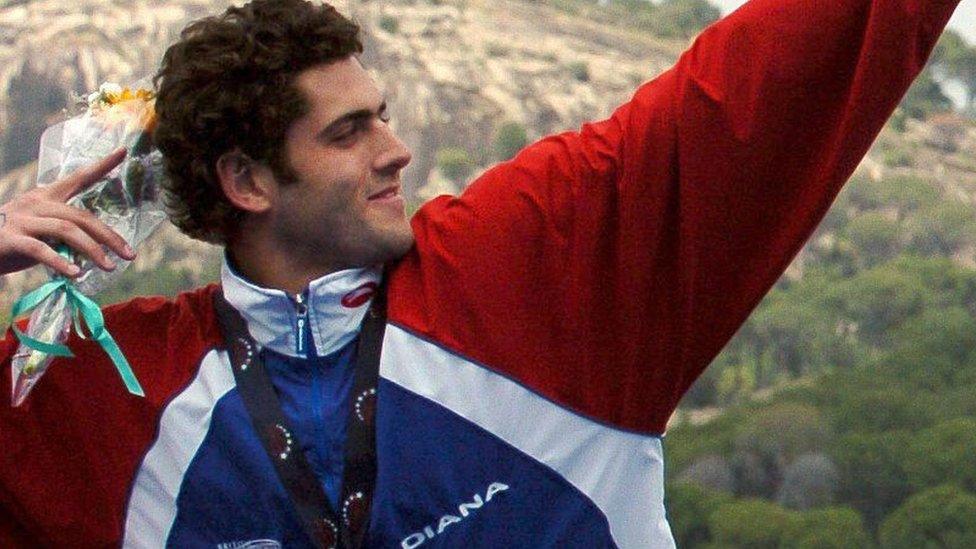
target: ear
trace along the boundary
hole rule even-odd
[[[216,164],[216,171],[223,191],[229,202],[243,211],[255,214],[264,213],[271,209],[277,196],[277,184],[270,169],[263,164],[253,160],[238,150],[221,155]]]

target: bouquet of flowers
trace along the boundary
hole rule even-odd
[[[126,159],[103,179],[72,198],[68,204],[90,211],[125,239],[134,248],[152,233],[166,217],[161,196],[163,172],[161,153],[152,147],[151,133],[155,123],[154,94],[147,86],[128,88],[113,84],[103,84],[100,89],[79,102],[78,115],[47,129],[41,138],[38,166],[38,185],[50,184],[124,146],[128,152]],[[32,310],[25,333],[14,324],[14,330],[21,343],[12,360],[12,401],[14,406],[20,405],[46,370],[55,356],[73,356],[65,344],[73,326],[78,335],[85,338],[82,321],[90,336],[97,341],[111,358],[130,393],[142,396],[143,392],[127,361],[106,329],[99,307],[88,297],[106,288],[128,267],[128,262],[109,251],[110,256],[118,267],[110,273],[96,268],[92,261],[74,253],[61,243],[53,243],[59,252],[81,268],[81,275],[74,279],[67,279],[49,269],[50,281],[22,297],[15,303],[12,318]]]

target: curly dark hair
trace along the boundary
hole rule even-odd
[[[359,27],[327,4],[316,4],[303,0],[254,0],[243,6],[228,8],[223,14],[198,20],[184,29],[179,40],[166,51],[160,70],[155,76],[157,123],[153,139],[163,154],[167,176],[167,205],[172,222],[190,237],[224,245],[239,225],[244,213],[227,201],[217,177],[216,164],[222,154],[238,149],[255,160],[266,163],[283,184],[295,179],[282,150],[287,129],[308,111],[308,103],[294,83],[300,72],[317,65],[337,61],[362,52]]]

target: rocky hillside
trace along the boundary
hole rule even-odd
[[[338,0],[336,5],[363,25],[368,49],[363,58],[389,96],[396,129],[414,152],[414,162],[403,177],[406,190],[416,203],[435,194],[460,190],[436,168],[438,151],[450,146],[465,150],[476,168],[493,163],[492,142],[501,125],[514,122],[525,128],[530,139],[577,126],[583,121],[603,117],[628,96],[636,86],[668,67],[687,43],[682,40],[665,40],[580,17],[533,0]],[[71,96],[88,92],[104,81],[130,82],[151,75],[163,51],[188,21],[223,9],[229,3],[222,0],[119,1],[113,0],[0,0],[0,160],[7,164],[5,174],[0,169],[0,201],[33,185],[32,159],[40,130],[55,119]],[[918,167],[942,166],[959,200],[976,196],[973,127],[966,124],[952,135],[956,156],[946,156],[926,139],[928,128],[912,128],[905,136],[894,132],[889,138],[898,149],[908,142]],[[134,269],[151,271],[162,262],[197,273],[215,261],[218,250],[181,237],[172,227],[166,227],[147,245]],[[0,278],[0,311],[38,275]],[[892,166],[884,151],[876,150],[864,167],[872,173],[892,169],[918,169],[911,166]]]
[[[528,2],[474,0],[438,1],[337,1],[336,6],[363,24],[368,48],[363,58],[389,96],[396,129],[414,152],[414,162],[404,177],[405,190],[416,201],[458,188],[435,172],[436,151],[449,145],[468,151],[475,166],[491,163],[491,141],[501,123],[516,122],[526,127],[530,139],[577,126],[583,121],[606,115],[640,83],[672,64],[683,44],[614,29]],[[214,0],[134,1],[84,0],[68,3],[57,0],[0,2],[0,153],[13,164],[0,178],[0,201],[33,185],[34,170],[28,161],[36,155],[36,139],[43,127],[56,120],[71,97],[88,92],[104,81],[131,82],[151,75],[164,50],[188,21],[223,9],[229,2]],[[165,227],[146,247],[134,268],[138,271],[152,270],[162,262],[196,271],[216,258],[217,249],[182,238],[172,227]],[[5,309],[14,296],[44,277],[42,272],[0,279],[0,308]]]

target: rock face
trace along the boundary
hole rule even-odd
[[[412,150],[415,158],[403,177],[406,194],[415,204],[440,192],[457,192],[459,185],[441,176],[435,166],[437,152],[445,147],[463,148],[476,166],[485,167],[495,162],[492,143],[498,128],[509,121],[523,125],[531,141],[554,132],[575,129],[585,121],[605,117],[639,85],[670,66],[686,44],[597,23],[550,7],[544,0],[336,0],[337,7],[363,25],[366,47],[363,59],[388,97],[395,130]],[[152,75],[164,51],[189,21],[224,10],[227,0],[73,0],[0,0],[0,201],[33,185],[34,175],[30,162],[36,155],[36,143],[42,129],[55,120],[72,95],[85,94],[107,80],[128,83]],[[943,172],[955,198],[970,201],[976,196],[976,132],[970,122],[943,119],[936,128],[915,128],[903,134],[883,134],[881,141],[916,144],[915,155]],[[164,264],[202,273],[219,258],[219,249],[184,238],[169,225],[144,245],[134,269],[140,273]],[[44,278],[41,272],[1,278],[0,319],[14,297]],[[888,167],[881,151],[873,151],[863,166],[875,177],[904,168]],[[802,253],[792,271],[801,272],[804,257]],[[950,146],[954,152],[948,155],[937,150]]]
[[[682,44],[597,25],[530,2],[469,0],[448,4],[420,0],[401,2],[365,2],[352,4],[350,13],[366,26],[368,48],[364,58],[388,92],[399,132],[414,152],[414,163],[405,175],[405,185],[412,193],[429,180],[436,151],[444,147],[464,147],[481,166],[493,163],[491,141],[498,127],[507,120],[525,125],[531,139],[578,127],[582,122],[607,116],[614,106],[624,101],[640,83],[659,73],[673,62]]]
[[[489,0],[340,0],[335,5],[362,25],[367,49],[362,58],[388,96],[395,129],[413,151],[415,159],[404,175],[404,189],[414,203],[440,191],[457,191],[457,185],[436,176],[435,157],[439,148],[456,147],[467,150],[476,166],[493,164],[492,143],[497,127],[506,122],[518,122],[526,128],[530,139],[579,126],[584,121],[606,116],[640,84],[671,64],[683,45],[593,23],[529,1]],[[152,75],[165,49],[189,21],[221,11],[231,3],[219,0],[120,1],[110,0],[9,0],[0,2],[0,157],[7,165],[0,164],[0,202],[34,185],[35,172],[31,164],[41,130],[58,119],[71,98],[83,95],[107,81],[129,83]],[[168,225],[143,246],[134,271],[152,270],[162,262],[199,271],[199,265],[215,262],[220,250],[185,238]],[[37,269],[21,275],[0,278],[0,310],[8,310],[11,299],[44,279],[44,273]]]
[[[491,140],[499,124],[508,120],[524,124],[532,138],[578,126],[584,121],[606,115],[638,85],[673,62],[681,44],[597,25],[530,2],[461,0],[448,3],[435,0],[367,1],[343,0],[335,4],[363,25],[367,50],[363,58],[389,96],[397,129],[414,152],[415,162],[405,175],[406,190],[413,192],[427,182],[437,149],[447,146],[466,148],[478,164],[491,163]],[[169,2],[88,0],[66,3],[60,0],[34,0],[0,5],[0,128],[11,129],[28,119],[45,121],[58,111],[23,112],[25,89],[33,99],[43,90],[63,99],[89,92],[105,81],[129,82],[152,75],[166,47],[190,20],[221,11],[229,3],[215,0],[178,0]]]

